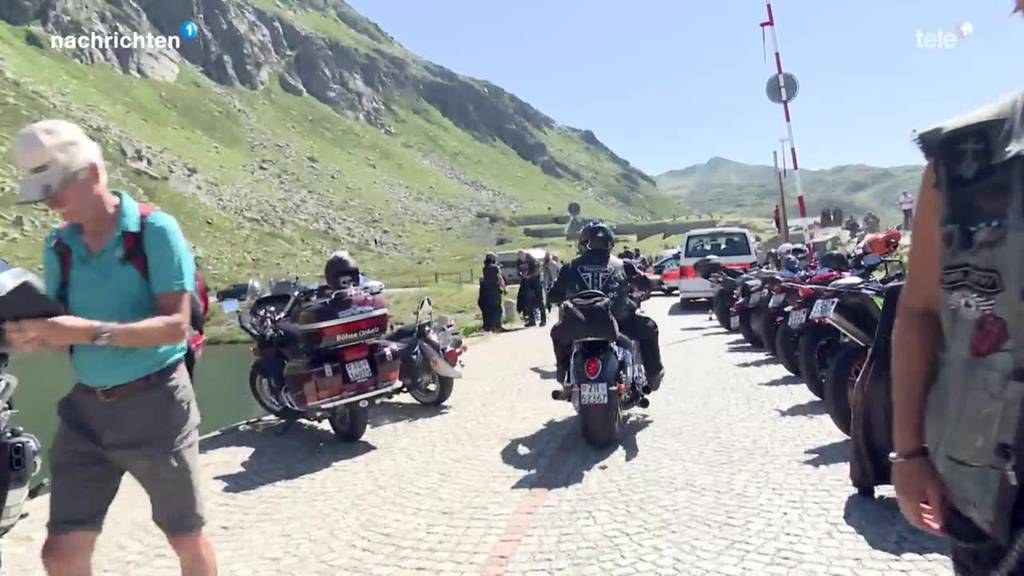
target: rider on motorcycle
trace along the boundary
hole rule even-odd
[[[561,269],[558,277],[548,294],[549,301],[561,303],[584,291],[597,290],[606,294],[612,299],[612,309],[621,332],[638,342],[649,384],[652,390],[657,390],[664,375],[658,339],[658,327],[653,319],[637,314],[639,304],[630,297],[630,286],[650,281],[629,262],[624,262],[610,254],[614,244],[614,235],[606,224],[594,224],[581,231],[580,245],[586,245],[586,251]],[[573,342],[562,334],[562,322],[558,322],[552,329],[551,333],[556,360],[556,379],[565,386],[570,363]]]
[[[365,293],[358,289],[360,271],[354,258],[346,251],[342,250],[332,254],[327,261],[324,268],[324,275],[325,285],[323,289],[330,298],[325,304],[329,307],[332,313],[342,312],[356,307],[378,309],[387,307],[382,299]]]

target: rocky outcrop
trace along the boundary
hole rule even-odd
[[[179,50],[91,47],[68,50],[70,56],[86,64],[112,64],[128,74],[171,81],[177,77],[182,57],[220,85],[262,89],[275,77],[282,89],[297,97],[311,96],[347,116],[369,123],[391,134],[385,118],[389,103],[425,101],[458,127],[484,141],[499,141],[552,177],[582,180],[586,177],[550,150],[542,137],[547,130],[563,130],[551,118],[496,85],[465,77],[420,59],[402,49],[390,36],[341,0],[276,0],[277,11],[260,10],[244,0],[0,0],[0,19],[19,25],[39,19],[47,33],[60,36],[95,33],[101,35],[148,33],[176,36],[183,21],[192,20],[201,31],[196,39],[181,39]],[[568,130],[599,154],[607,156],[623,171],[617,178],[628,194],[654,181],[604,146],[591,131]],[[344,35],[334,38],[297,27],[287,15],[290,10],[316,10],[337,18],[337,26],[359,36],[359,42],[349,42]]]
[[[39,18],[42,13],[43,0],[3,0],[0,4],[0,19],[8,22],[14,25],[24,25]]]

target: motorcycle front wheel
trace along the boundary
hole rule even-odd
[[[361,407],[357,404],[353,403],[341,407],[335,410],[329,417],[329,423],[336,436],[342,441],[347,442],[355,442],[362,438],[367,428],[368,422],[368,408]]]
[[[284,420],[293,420],[301,417],[302,413],[281,404],[273,391],[273,387],[270,378],[263,374],[256,365],[252,365],[250,369],[249,380],[250,388],[252,395],[257,402],[267,413]]]
[[[454,385],[454,379],[440,376],[432,372],[430,381],[424,385],[419,385],[409,388],[410,395],[422,405],[438,406],[444,403],[452,394]]]

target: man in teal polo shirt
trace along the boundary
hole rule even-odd
[[[125,193],[108,189],[100,147],[73,123],[46,119],[20,131],[13,145],[15,167],[21,172],[20,203],[44,202],[67,223],[50,234],[44,250],[45,281],[49,294],[55,298],[63,287],[68,316],[5,324],[8,343],[17,350],[70,347],[77,384],[58,406],[60,424],[50,455],[52,487],[47,539],[41,555],[50,575],[90,575],[91,556],[107,511],[125,472],[130,473],[150,495],[153,517],[178,555],[184,576],[208,576],[217,573],[213,550],[202,531],[204,522],[198,475],[198,413],[194,391],[183,361],[190,318],[190,291],[194,289],[195,262],[176,220],[166,213],[152,212],[142,225],[139,204]],[[124,233],[141,233],[148,266],[148,279],[125,258]],[[70,265],[62,266],[56,250],[57,240],[70,254]]]

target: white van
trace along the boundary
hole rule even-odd
[[[694,264],[701,259],[714,255],[727,268],[746,270],[756,262],[756,238],[750,231],[744,228],[724,227],[720,228],[695,229],[687,232],[680,248],[680,268],[679,291],[681,301],[705,298],[712,298],[714,289],[709,282],[698,275],[694,268]]]

